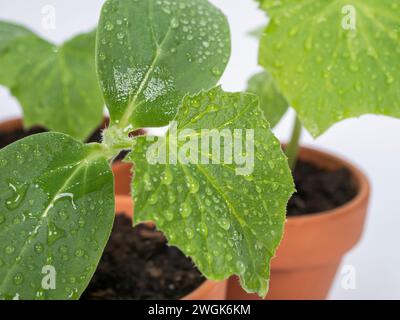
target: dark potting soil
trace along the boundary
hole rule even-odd
[[[139,225],[132,229],[131,219],[117,214],[111,235],[95,274],[81,299],[90,300],[116,300],[179,299],[193,291],[205,280],[189,258],[185,257],[181,251],[175,247],[168,246],[164,236],[153,227],[145,225]]]
[[[24,129],[19,129],[9,132],[0,132],[0,150],[10,144],[29,136],[40,133],[48,132],[49,131],[41,127],[34,127],[26,130]],[[102,140],[102,131],[105,126],[101,126],[96,129],[94,133],[85,141],[88,143],[100,143]],[[119,155],[115,159],[114,161],[119,161],[124,159],[128,152],[126,151],[121,151]],[[144,134],[144,130],[137,130],[130,135],[135,136]]]
[[[26,130],[24,129],[19,129],[9,132],[1,132],[0,130],[0,149],[1,149],[12,143],[22,139],[24,138],[35,134],[47,132],[47,130],[41,127],[34,127]],[[88,139],[86,142],[90,143],[95,142],[101,142],[101,135],[102,127],[99,127]]]
[[[309,162],[299,161],[294,171],[294,178],[297,191],[289,202],[287,216],[297,216],[322,212],[336,208],[345,204],[354,198],[357,193],[357,188],[352,178],[351,173],[348,169],[344,168],[329,171],[321,168]]]

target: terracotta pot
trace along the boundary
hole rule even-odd
[[[218,282],[207,280],[204,283],[191,293],[182,298],[182,300],[225,300],[226,296],[227,281],[222,281]],[[129,189],[128,194],[120,195],[116,195],[116,210],[117,214],[125,214],[132,217],[133,211],[133,202],[129,194]],[[115,186],[120,190],[124,190],[127,186],[118,185],[120,186]],[[129,170],[129,165],[124,167],[125,169]],[[126,172],[126,176],[129,176],[128,172]],[[116,180],[119,181],[124,181],[122,180]]]
[[[0,122],[0,131],[3,132],[11,132],[15,130],[21,129],[23,126],[22,119],[20,118],[15,118],[13,119],[7,120]]]
[[[348,203],[333,210],[311,215],[289,218],[286,224],[284,237],[275,257],[272,261],[271,270],[270,290],[266,298],[270,300],[319,300],[326,299],[332,283],[343,256],[347,252],[358,242],[362,234],[369,200],[370,190],[368,179],[361,171],[351,164],[337,157],[327,153],[308,148],[302,148],[300,152],[301,159],[318,165],[326,169],[336,169],[346,167],[351,173],[358,190],[356,197]],[[261,299],[257,296],[245,293],[240,287],[235,276],[229,279],[227,299],[242,300]]]

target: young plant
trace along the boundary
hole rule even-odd
[[[11,93],[18,99],[24,112],[24,126],[42,125],[50,130],[62,132],[81,140],[86,138],[100,125],[103,115],[103,108],[104,104],[98,83],[95,68],[95,47],[96,31],[79,35],[59,46],[48,42],[22,26],[0,21],[0,84],[9,88]]]
[[[48,133],[31,136],[0,150],[0,297],[30,299],[34,298],[57,299],[78,298],[91,279],[109,236],[114,218],[113,178],[109,163],[122,149],[131,151],[126,161],[134,163],[133,197],[135,202],[134,222],[153,220],[166,235],[170,244],[175,245],[192,258],[202,273],[210,279],[219,280],[237,274],[246,290],[265,296],[268,288],[269,264],[282,237],[287,202],[293,191],[293,183],[288,165],[278,140],[273,136],[256,96],[249,93],[228,93],[215,86],[224,70],[230,54],[229,26],[224,15],[206,0],[167,1],[157,0],[107,0],[102,10],[97,37],[97,69],[102,90],[111,116],[110,127],[104,131],[104,141],[100,144],[84,144],[65,134]],[[129,133],[141,127],[165,125],[174,120],[165,137],[130,137]],[[213,132],[221,132],[223,140],[211,140]],[[54,286],[48,283],[52,272],[57,275]],[[224,161],[216,162],[223,153]],[[212,149],[204,141],[218,147]],[[241,142],[232,146],[232,140]],[[240,141],[244,134],[245,144]]]
[[[400,64],[399,27],[400,17],[397,13],[400,9],[400,4],[391,0],[376,1],[372,0],[332,1],[317,0],[311,1],[286,0],[282,1],[268,0],[257,0],[270,17],[270,21],[261,39],[259,63],[271,73],[279,89],[297,113],[297,117],[291,141],[286,149],[292,169],[296,162],[301,131],[303,124],[314,137],[318,137],[334,124],[347,118],[360,116],[366,114],[377,114],[400,117]]]

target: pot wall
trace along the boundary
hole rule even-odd
[[[327,153],[307,148],[302,148],[300,154],[302,160],[308,161],[327,169],[334,169],[345,167],[349,169],[358,188],[358,193],[354,199],[345,205],[330,211],[304,216],[289,218],[285,227],[285,234],[276,255],[271,264],[271,271],[270,290],[266,298],[271,300],[302,299],[308,300],[313,299],[326,299],[338,268],[344,254],[350,250],[360,239],[364,226],[369,201],[370,189],[366,176],[358,169],[351,164],[341,159]],[[229,282],[227,298],[238,300],[259,299],[256,295],[246,293],[239,287],[237,277],[232,277]]]

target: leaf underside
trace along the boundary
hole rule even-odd
[[[97,59],[97,67],[102,89],[111,117],[111,121],[123,127],[131,125],[135,127],[152,127],[165,125],[174,118],[183,96],[213,87],[221,77],[230,56],[230,36],[228,23],[224,15],[206,0],[169,1],[149,0],[134,1],[108,0],[103,7],[99,25]]]
[[[87,138],[101,123],[104,104],[98,83],[95,67],[95,44],[96,32],[92,32],[78,36],[58,47],[42,39],[28,30],[21,26],[0,21],[0,84],[7,86],[20,103],[24,112],[24,123],[27,128],[36,125],[41,125],[53,131],[63,132],[81,140]]]
[[[202,129],[232,130],[243,127],[243,140],[245,140],[245,129],[254,129],[255,143],[254,171],[246,176],[237,175],[236,169],[243,166],[227,162],[219,164],[150,164],[145,154],[151,150],[155,143],[140,137],[129,158],[135,163],[135,177],[133,183],[133,195],[135,203],[134,222],[153,220],[166,235],[170,244],[178,246],[184,253],[190,256],[203,274],[208,278],[216,280],[224,279],[233,274],[239,275],[243,287],[250,292],[255,292],[264,297],[268,289],[269,263],[274,254],[282,236],[287,202],[293,191],[293,183],[286,159],[281,149],[279,141],[273,136],[259,107],[257,97],[251,94],[239,93],[225,93],[219,87],[192,97],[186,97],[176,119],[177,123],[177,133],[184,140],[176,142],[179,148],[183,147],[186,137],[206,139],[207,135]],[[160,146],[168,146],[167,155],[171,154],[174,139],[171,130],[167,136],[159,140]],[[190,156],[199,159],[202,155],[194,153]],[[210,154],[202,152],[207,159]],[[226,150],[221,146],[221,155]],[[196,132],[186,132],[190,128]]]
[[[0,21],[0,84],[5,86],[10,87],[14,84],[19,73],[24,67],[31,67],[43,60],[52,49],[52,45],[46,41],[41,39],[29,30],[22,26],[6,22]],[[29,50],[29,55],[28,52],[27,47]]]
[[[327,1],[321,0],[286,0],[280,1],[265,0],[259,1],[270,16],[271,20],[261,41],[260,63],[271,72],[281,91],[295,109],[306,128],[316,137],[324,132],[335,123],[344,119],[369,114],[377,114],[400,117],[400,34],[399,30],[400,20],[400,3],[390,0],[354,0],[350,1],[338,0]],[[349,6],[355,9],[355,30],[349,28]]]
[[[288,104],[284,97],[280,93],[277,88],[272,77],[267,71],[264,71],[255,75],[249,80],[248,85],[247,91],[251,93],[256,94],[260,99],[260,106],[271,127],[275,127],[281,119],[288,109]]]
[[[107,160],[98,154],[99,145],[85,145],[63,134],[53,133],[45,133],[26,138],[0,150],[0,299],[75,299],[79,297],[89,282],[95,270],[111,231],[114,215],[113,176]],[[42,281],[47,274],[42,272],[46,266],[54,267],[56,273],[54,290],[42,285]]]

